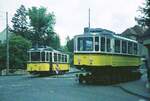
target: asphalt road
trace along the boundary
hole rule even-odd
[[[105,86],[99,85],[82,85],[77,83],[79,82],[76,82],[74,77],[69,75],[67,76],[61,76],[57,78],[47,77],[38,77],[34,78],[29,76],[0,76],[0,101],[147,101],[142,98],[128,93],[117,87],[114,87],[114,85]],[[132,86],[135,84],[133,82],[133,85],[130,83],[131,87]],[[137,81],[135,82],[139,82],[141,81]]]

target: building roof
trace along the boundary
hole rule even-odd
[[[141,27],[137,25],[134,25],[136,26],[126,29],[123,33],[122,31],[122,36],[137,36],[138,37],[143,35],[144,33],[144,29]]]
[[[149,38],[150,38],[150,28],[146,30],[142,37]]]

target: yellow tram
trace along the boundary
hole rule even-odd
[[[114,79],[118,79],[116,80],[122,79],[121,77],[125,78],[129,80],[133,79],[137,78],[136,79],[140,77],[140,73],[139,73],[138,69],[141,64],[141,62],[138,49],[139,47],[139,45],[137,41],[122,37],[110,31],[104,30],[99,31],[101,32],[87,33],[86,33],[82,35],[78,35],[74,37],[74,64],[76,68],[86,71],[87,71],[91,72],[85,75],[87,76],[85,76],[81,74],[79,76],[79,82],[84,81],[82,80],[89,81],[92,79],[92,80],[96,80],[100,78],[103,79],[110,79],[108,80]]]
[[[55,49],[49,48],[33,48],[28,51],[28,57],[29,59],[27,63],[27,71],[33,74],[58,74],[63,73],[69,71],[70,66],[69,61],[69,55],[66,54],[62,52],[54,50]]]

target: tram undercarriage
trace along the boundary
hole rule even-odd
[[[89,67],[85,69],[84,67],[85,72],[83,73],[82,73],[76,75],[79,83],[94,84],[112,84],[125,82],[132,81],[140,79],[141,75],[140,70],[139,72],[138,67],[129,68],[129,67],[127,68],[123,67],[119,68],[121,67],[101,67],[100,69],[96,69],[96,66],[94,69]],[[76,67],[81,69],[81,67],[78,66]]]

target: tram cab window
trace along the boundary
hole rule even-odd
[[[115,40],[115,51],[116,53],[120,53],[120,40]]]
[[[137,55],[137,45],[138,44],[134,43],[134,54]]]
[[[132,54],[133,53],[132,50],[132,42],[128,42],[128,54]]]
[[[76,43],[76,39],[74,39],[74,51],[78,51],[76,50],[77,46]]]
[[[79,37],[78,40],[78,51],[93,51],[93,37]]]
[[[101,37],[101,51],[105,51],[105,37]]]
[[[95,51],[99,51],[99,37],[95,37]]]
[[[108,37],[107,40],[107,52],[111,52],[111,41]]]
[[[31,52],[31,61],[40,61],[40,52]]]
[[[122,53],[127,53],[127,41],[122,41]]]
[[[57,55],[58,54],[54,53],[54,62],[57,62]]]

